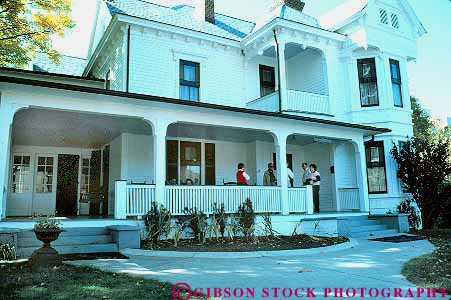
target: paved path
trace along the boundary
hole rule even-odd
[[[378,288],[415,287],[400,274],[402,265],[411,258],[433,251],[433,245],[424,240],[404,243],[387,243],[363,240],[359,240],[359,245],[353,248],[335,252],[293,257],[272,257],[237,259],[174,258],[160,258],[133,256],[128,260],[108,260],[80,261],[75,263],[95,266],[105,270],[167,281],[174,283],[183,282],[187,283],[194,288],[218,287],[223,288],[255,288],[257,295],[264,288],[291,288],[308,287],[323,291],[326,288],[342,287],[346,288],[373,287]]]

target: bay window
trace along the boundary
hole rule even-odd
[[[374,194],[387,193],[386,167],[385,162],[384,146],[383,141],[373,141],[365,143],[366,160],[368,183],[368,190],[370,194]]]
[[[402,88],[400,72],[399,63],[398,61],[391,59],[390,59],[389,63],[390,65],[391,77],[393,96],[394,105],[398,107],[403,107],[402,94]]]
[[[358,63],[358,68],[359,84],[361,104],[362,107],[377,106],[379,105],[378,90],[376,70],[375,59],[373,58],[369,58],[365,59],[359,59],[357,63]]]

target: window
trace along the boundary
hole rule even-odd
[[[179,91],[180,95],[180,99],[184,100],[193,101],[199,101],[200,77],[200,67],[199,63],[192,62],[180,60],[180,89]]]
[[[178,159],[179,155],[178,150],[178,141],[176,141],[170,140],[172,141],[167,141],[166,153],[167,161],[167,183],[170,184],[178,183]]]
[[[379,9],[380,17],[380,22],[384,24],[388,25],[388,15],[386,10],[384,9]]]
[[[53,165],[54,157],[48,157],[38,156],[38,161],[36,177],[36,193],[51,193],[53,189]]]
[[[274,67],[267,66],[263,65],[259,65],[260,87],[260,96],[263,97],[267,95],[271,94],[275,92],[275,72]]]
[[[81,181],[80,190],[81,194],[88,194],[89,192],[90,172],[90,159],[88,158],[84,158],[82,159],[81,176]]]
[[[394,105],[398,107],[403,107],[402,96],[402,88],[400,70],[398,61],[390,59],[389,63],[390,63],[391,78],[393,95]]]
[[[197,142],[180,142],[180,183],[183,184],[185,183],[187,179],[191,179],[194,185],[201,185],[201,143]]]
[[[14,155],[13,161],[12,176],[12,193],[24,193],[30,191],[30,180],[31,176],[30,167],[30,156]]]
[[[399,29],[400,25],[399,27],[399,19],[397,14],[392,13],[391,16],[391,23],[393,28],[398,29]]]
[[[368,185],[368,190],[370,194],[386,193],[387,191],[386,172],[385,165],[384,146],[382,140],[377,142],[369,142],[365,144],[366,160],[367,169]]]
[[[378,92],[377,80],[375,60],[374,58],[370,58],[366,59],[358,59],[358,70],[359,82],[361,105],[362,107],[377,106],[379,105]]]

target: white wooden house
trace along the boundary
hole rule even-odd
[[[27,218],[35,214],[55,214],[83,226],[130,223],[147,212],[152,201],[162,204],[175,215],[183,213],[183,208],[189,205],[211,214],[214,203],[224,203],[227,211],[232,213],[248,196],[258,213],[273,213],[279,225],[286,227],[301,218],[312,219],[324,218],[325,231],[337,234],[337,220],[353,216],[366,216],[394,211],[398,203],[407,197],[396,175],[396,165],[390,154],[393,144],[401,143],[413,134],[406,63],[416,59],[418,38],[426,32],[407,0],[351,0],[318,19],[302,13],[303,4],[300,0],[266,1],[268,13],[257,24],[215,12],[214,0],[196,1],[196,6],[182,5],[167,7],[139,0],[98,1],[96,19],[91,36],[89,56],[86,61],[65,57],[62,65],[54,66],[36,61],[32,70],[0,69],[0,187],[0,227],[25,227],[31,225]],[[316,163],[321,174],[320,214],[313,214],[312,188],[301,184],[301,162]],[[225,185],[236,180],[236,165],[243,162],[251,178],[248,186]],[[264,173],[269,162],[276,164],[278,186],[262,186]],[[295,173],[293,188],[288,180],[287,166]],[[107,216],[107,219],[86,219],[81,216]],[[194,182],[193,186],[183,185],[188,178]]]

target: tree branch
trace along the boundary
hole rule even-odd
[[[24,36],[28,36],[42,33],[43,34],[47,34],[52,32],[50,31],[37,31],[35,32],[23,33],[7,37],[1,38],[0,37],[0,41],[8,40],[13,39],[15,39]]]

